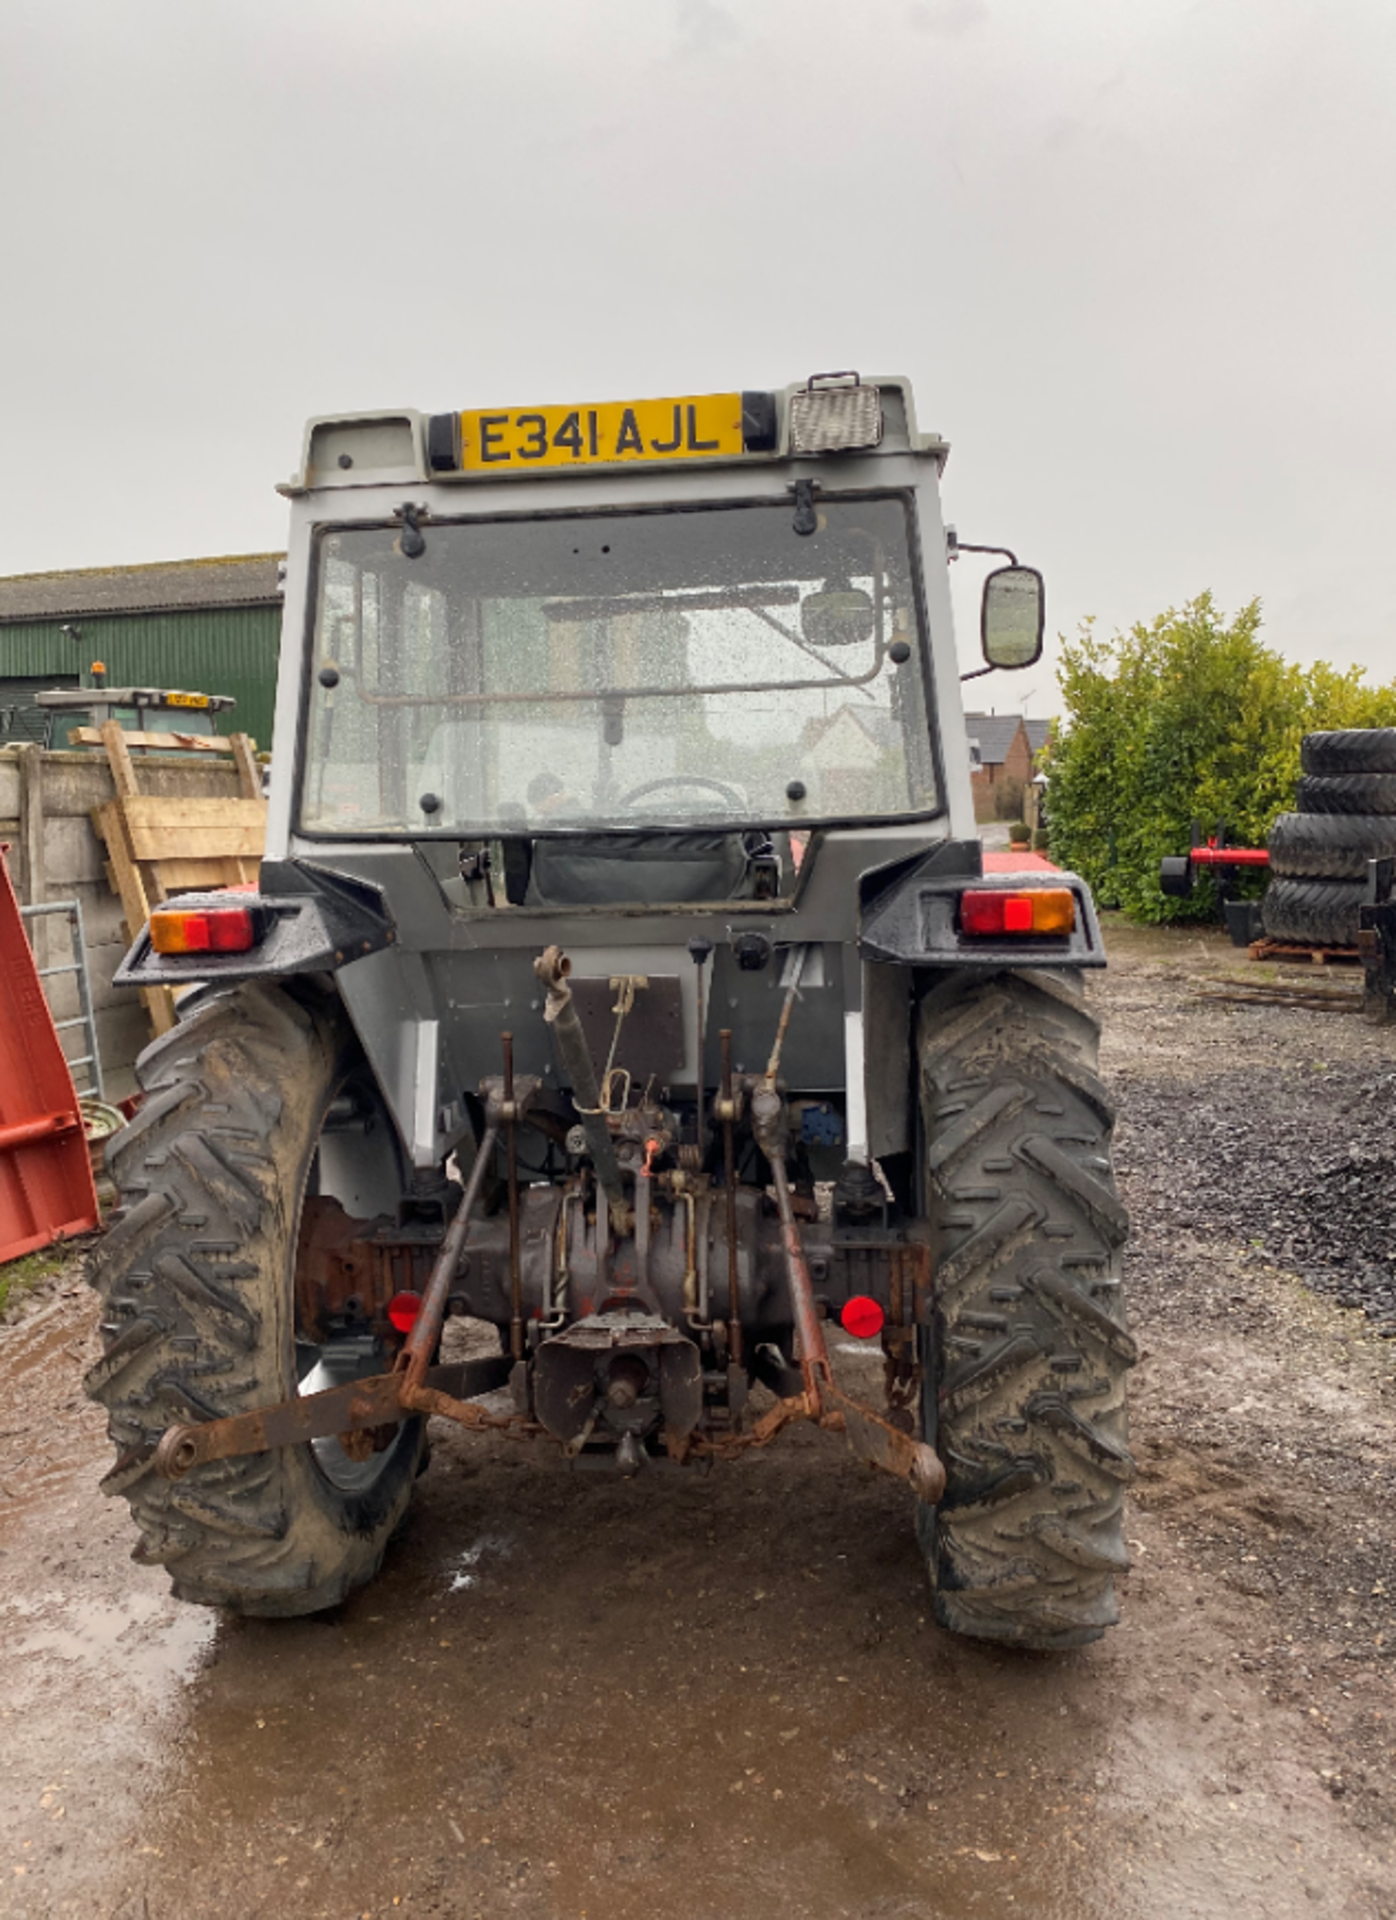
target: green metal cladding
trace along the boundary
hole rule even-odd
[[[51,618],[0,624],[0,678],[19,678],[82,674],[98,659],[106,666],[108,685],[140,685],[232,695],[237,709],[221,723],[221,730],[249,732],[260,750],[271,748],[276,674],[281,618],[280,606],[187,608],[144,612],[72,615],[72,623],[81,629],[81,644],[61,631],[62,621]]]

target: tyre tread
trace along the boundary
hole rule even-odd
[[[1396,773],[1396,728],[1367,728],[1310,732],[1301,740],[1301,768],[1305,775],[1338,775],[1348,773]]]
[[[1269,938],[1322,946],[1355,946],[1358,932],[1358,909],[1365,895],[1365,882],[1276,877],[1267,888],[1262,904],[1262,922]]]
[[[1396,817],[1383,815],[1302,813],[1282,813],[1273,823],[1268,840],[1271,878],[1365,880],[1368,860],[1396,854]]]
[[[1299,812],[1315,814],[1383,816],[1396,815],[1396,773],[1375,772],[1301,776],[1296,789],[1296,804]]]
[[[948,1484],[938,1512],[920,1508],[917,1528],[930,1565],[941,1624],[976,1637],[1038,1648],[1070,1647],[1095,1639],[1116,1617],[1112,1578],[1127,1564],[1122,1529],[1123,1492],[1134,1471],[1127,1444],[1123,1383],[1138,1351],[1124,1326],[1116,1263],[1129,1224],[1115,1189],[1109,1150],[1114,1109],[1096,1074],[1097,1032],[1076,982],[1007,973],[984,983],[950,981],[929,996],[921,1012],[922,1105],[935,1244],[938,1389],[933,1414]]]
[[[281,1399],[286,1391],[291,1303],[288,1251],[318,1089],[327,1087],[356,1043],[336,1002],[312,1009],[276,989],[252,985],[212,999],[145,1051],[136,1069],[148,1099],[110,1155],[122,1208],[90,1264],[89,1279],[101,1298],[105,1351],[85,1377],[86,1392],[105,1407],[118,1458],[102,1487],[128,1499],[139,1536],[134,1558],[168,1566],[178,1597],[254,1614],[293,1615],[332,1605],[373,1574],[411,1493],[423,1433],[418,1423],[380,1484],[362,1494],[341,1494],[321,1478],[305,1446],[210,1463],[171,1484],[152,1471],[154,1444],[172,1422],[203,1422]]]

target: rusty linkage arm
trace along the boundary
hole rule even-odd
[[[448,1296],[464,1247],[470,1219],[499,1136],[501,1120],[515,1116],[496,1115],[492,1105],[464,1193],[436,1259],[422,1302],[393,1371],[403,1374],[407,1387],[420,1387],[440,1338]]]
[[[732,1436],[761,1446],[794,1419],[809,1418],[826,1428],[843,1430],[853,1451],[865,1461],[906,1481],[920,1500],[933,1505],[945,1489],[945,1468],[934,1450],[846,1393],[835,1384],[802,1243],[793,1210],[785,1158],[785,1106],[769,1074],[751,1098],[752,1128],[771,1167],[780,1221],[804,1387],[803,1395],[780,1401],[757,1425],[750,1436]]]
[[[170,1426],[156,1445],[152,1465],[163,1478],[177,1480],[200,1464],[322,1438],[346,1438],[398,1423],[406,1414],[445,1412],[469,1427],[516,1425],[517,1417],[495,1415],[456,1396],[483,1393],[503,1384],[512,1361],[506,1355],[453,1366],[429,1367],[439,1341],[449,1294],[478,1198],[502,1127],[520,1118],[518,1100],[503,1100],[501,1082],[486,1083],[487,1123],[460,1203],[438,1253],[416,1320],[392,1371],[262,1409],[207,1423]]]
[[[160,1476],[176,1481],[201,1464],[325,1438],[346,1438],[396,1424],[404,1417],[404,1374],[395,1372],[350,1382],[341,1387],[228,1418],[197,1425],[176,1425],[166,1430],[155,1450],[153,1464]],[[433,1403],[423,1411],[436,1411],[435,1401],[455,1395],[485,1393],[506,1384],[511,1362],[506,1354],[431,1368],[417,1394]],[[508,1425],[508,1417],[492,1415],[479,1406],[467,1406],[470,1425]]]
[[[502,1127],[509,1134],[511,1307],[512,1331],[510,1366],[522,1358],[522,1328],[519,1274],[517,1189],[512,1134],[537,1093],[538,1080],[513,1075],[512,1035],[504,1035],[504,1075],[502,1080],[486,1080],[480,1089],[486,1098],[486,1128],[461,1202],[438,1256],[420,1308],[391,1378],[400,1379],[399,1404],[404,1411],[441,1415],[469,1428],[518,1428],[522,1423],[519,1415],[493,1415],[447,1391],[444,1384],[433,1384],[427,1369],[439,1343],[448,1296],[465,1244],[469,1223],[487,1167]]]

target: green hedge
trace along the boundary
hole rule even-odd
[[[1158,888],[1160,860],[1186,851],[1195,819],[1209,833],[1223,820],[1232,843],[1263,846],[1275,815],[1293,807],[1302,734],[1315,729],[1396,724],[1396,686],[1369,687],[1360,668],[1340,673],[1323,663],[1303,670],[1262,644],[1260,604],[1254,600],[1227,623],[1207,592],[1186,605],[1108,639],[1099,638],[1089,620],[1064,647],[1059,675],[1065,713],[1048,749],[1051,857],[1088,879],[1101,905],[1122,907],[1132,918],[1150,922],[1211,917],[1215,911],[1210,885],[1202,885],[1190,900],[1169,899]]]

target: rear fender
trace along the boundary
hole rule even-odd
[[[1088,885],[1076,874],[1053,869],[983,874],[979,842],[951,841],[887,877],[887,870],[863,877],[858,950],[864,960],[924,967],[990,969],[1103,967],[1106,960],[1099,922]],[[959,929],[958,900],[967,888],[1020,892],[1042,888],[1069,889],[1075,898],[1075,924],[1070,934],[1050,938],[1015,935],[993,938],[965,935]]]
[[[330,972],[394,944],[397,932],[379,890],[361,881],[322,871],[304,862],[263,862],[257,893],[181,894],[176,901],[180,907],[235,904],[257,909],[266,927],[262,938],[246,953],[164,955],[154,952],[147,924],[114,974],[114,985],[142,987],[175,986],[195,981],[216,983]]]

